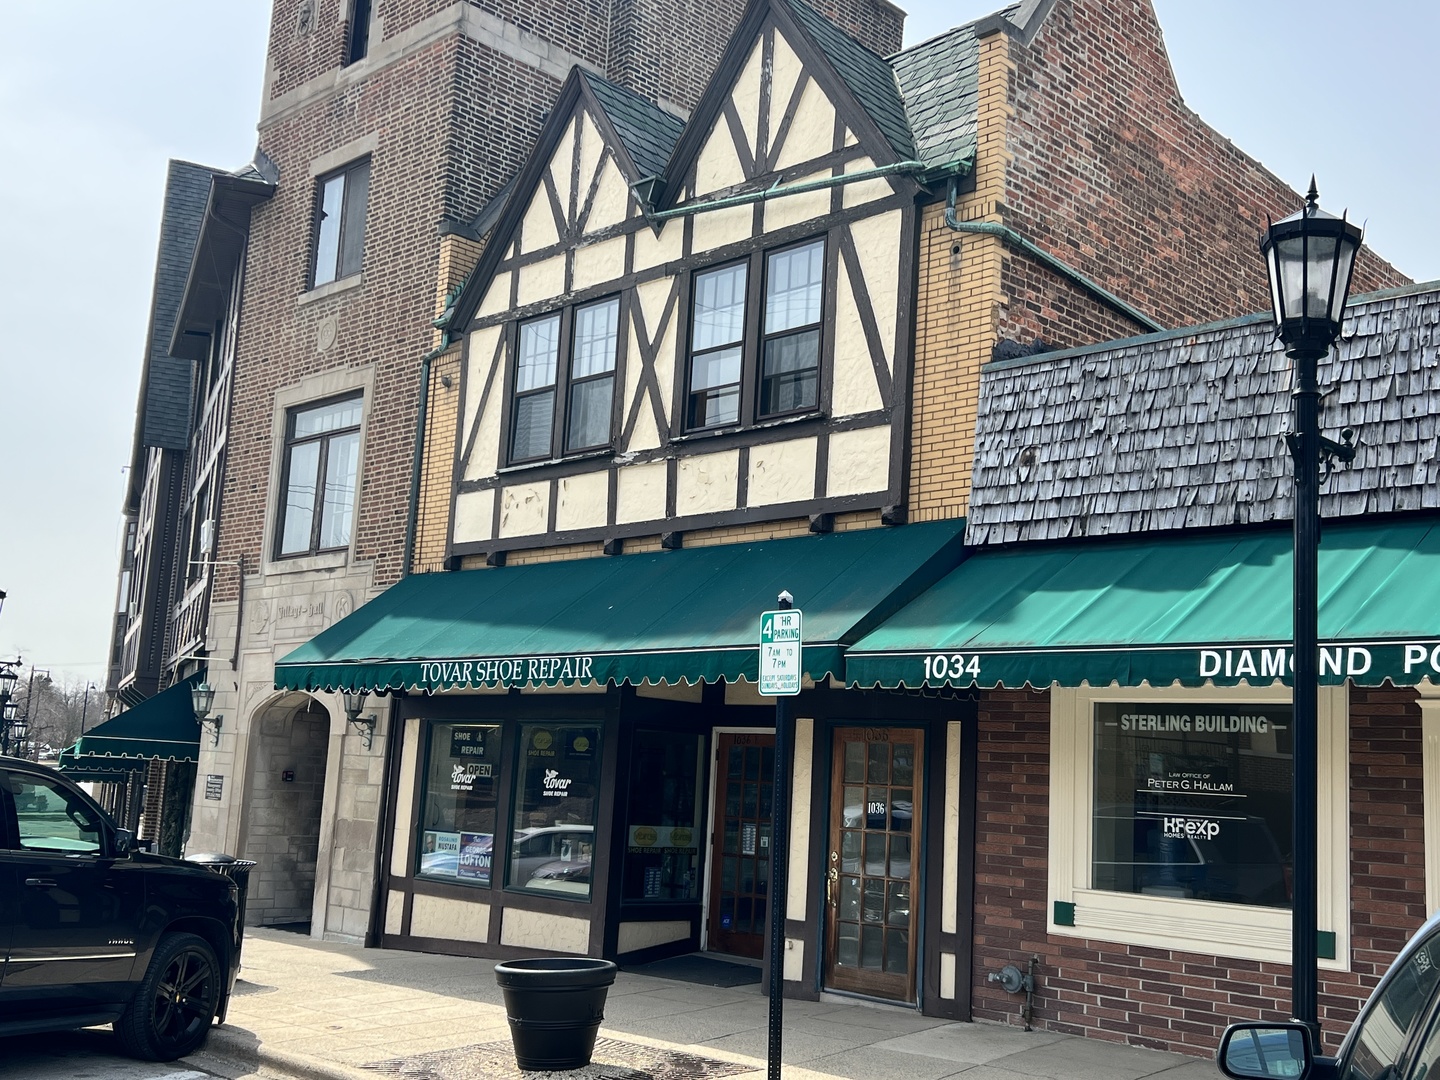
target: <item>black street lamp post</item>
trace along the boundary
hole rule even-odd
[[[1293,429],[1287,437],[1295,467],[1293,625],[1293,778],[1292,1017],[1310,1026],[1314,1047],[1320,1049],[1317,999],[1318,629],[1318,547],[1320,526],[1318,504],[1321,458],[1350,460],[1355,450],[1347,438],[1343,446],[1320,436],[1318,366],[1340,334],[1354,260],[1362,239],[1361,229],[1320,209],[1313,176],[1305,207],[1297,214],[1271,225],[1261,240],[1270,280],[1277,333],[1294,364]]]
[[[15,730],[17,723],[18,702],[14,698],[14,692],[18,679],[18,667],[20,660],[14,661],[0,661],[0,754],[9,755],[14,747],[17,753],[19,743],[23,742],[23,734]]]

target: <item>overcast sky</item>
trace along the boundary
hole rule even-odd
[[[102,682],[116,590],[120,506],[130,450],[166,167],[171,156],[232,169],[250,160],[261,88],[270,0],[72,0],[6,0],[6,33],[0,36],[0,439],[0,587],[10,594],[0,614],[0,659],[23,658],[60,674]],[[1440,35],[1440,5],[1384,0],[1347,4],[1330,0],[1155,0],[1185,101],[1208,122],[1300,191],[1315,171],[1325,208],[1367,222],[1369,243],[1415,280],[1440,279],[1440,219],[1426,200],[1437,173],[1436,125],[1432,51]],[[907,43],[995,10],[995,0],[901,2],[911,11]]]

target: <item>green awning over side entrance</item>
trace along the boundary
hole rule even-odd
[[[190,695],[191,687],[203,677],[198,674],[173,685],[83,734],[74,745],[61,752],[58,768],[71,774],[119,772],[146,766],[152,758],[198,762],[199,730]]]
[[[1288,529],[1022,547],[975,554],[937,585],[848,650],[846,680],[857,686],[1007,686],[1152,685],[1289,681],[1291,653],[1292,539]],[[1319,560],[1321,678],[1326,684],[1413,685],[1426,676],[1440,682],[1440,519],[1426,518],[1324,525]]]
[[[817,680],[843,673],[843,649],[955,567],[962,555],[963,519],[778,540],[408,577],[284,658],[276,667],[276,688],[318,691],[625,683],[690,683],[757,678],[760,613],[775,607],[778,593],[788,589],[804,615],[804,672]]]

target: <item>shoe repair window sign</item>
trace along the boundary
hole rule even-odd
[[[451,728],[451,736],[450,757],[455,758],[486,757],[486,733],[494,729],[481,726],[464,726],[456,725]]]
[[[1094,705],[1094,788],[1091,887],[1119,892],[1275,907],[1290,906],[1292,729],[1290,705],[1162,702],[1128,703],[1101,702]]]
[[[493,775],[493,765],[489,763],[470,762],[452,765],[451,776],[451,790],[457,792],[469,792],[474,790],[477,781],[491,779]]]

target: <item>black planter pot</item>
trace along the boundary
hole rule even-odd
[[[614,982],[618,965],[608,960],[573,957],[545,957],[504,962],[495,966],[496,979],[503,992],[518,1068],[529,1071],[560,1071],[581,1068],[590,1062],[609,986]]]

